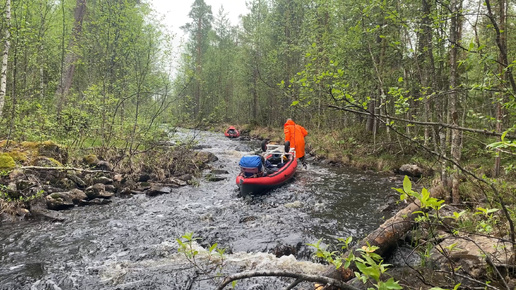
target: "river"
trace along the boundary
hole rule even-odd
[[[179,252],[176,238],[193,231],[200,254],[195,261],[202,269],[206,256],[202,251],[215,243],[225,249],[223,275],[248,270],[277,270],[300,271],[315,274],[325,267],[312,258],[313,248],[306,245],[320,239],[329,244],[336,243],[336,237],[362,238],[393,214],[384,210],[388,199],[393,198],[393,184],[385,176],[310,162],[307,171],[300,166],[293,181],[262,196],[244,199],[239,196],[235,182],[240,157],[260,149],[259,142],[225,138],[223,134],[200,131],[180,131],[174,139],[195,139],[202,149],[214,153],[219,159],[212,163],[213,169],[229,172],[220,175],[224,180],[212,182],[200,177],[197,187],[184,187],[175,189],[169,194],[152,197],[137,195],[126,198],[115,198],[110,205],[79,207],[63,212],[64,222],[26,221],[11,223],[5,222],[0,225],[0,289],[53,289],[214,289],[220,281],[202,273]],[[281,278],[253,278],[237,282],[236,289],[280,289],[294,281]],[[294,289],[313,289],[309,283],[303,283]]]

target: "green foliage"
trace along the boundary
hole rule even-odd
[[[354,273],[356,277],[365,284],[369,282],[373,284],[378,289],[403,289],[392,277],[386,281],[382,281],[381,277],[387,270],[389,264],[383,264],[383,259],[378,254],[374,253],[379,247],[369,245],[356,250],[362,254],[356,256],[351,252],[348,257],[344,258],[343,259],[341,251],[335,251],[329,252],[326,247],[320,246],[321,240],[318,240],[316,243],[307,245],[316,248],[315,256],[322,259],[338,268],[342,267],[347,268],[353,263],[355,264],[358,270]],[[352,238],[348,237],[347,239],[339,238],[338,239],[342,252],[349,248],[349,244],[352,242]]]
[[[26,196],[20,195],[19,197],[15,198],[10,195],[7,191],[7,187],[4,185],[0,184],[0,199],[1,199],[9,203],[16,203],[18,202],[27,203],[40,198],[44,196],[44,190],[40,190],[36,193],[32,195],[28,196]]]
[[[184,255],[184,256],[197,270],[206,275],[210,274],[216,271],[217,273],[223,269],[225,258],[224,254],[226,249],[219,248],[217,242],[209,247],[208,250],[202,251],[199,248],[196,241],[200,240],[200,238],[194,236],[193,232],[183,234],[181,238],[177,238],[176,241],[179,245],[178,252]]]

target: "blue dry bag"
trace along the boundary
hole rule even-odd
[[[262,166],[261,157],[257,155],[251,155],[249,156],[243,156],[240,161],[239,164],[244,175],[244,176],[249,177],[255,175],[260,172],[261,172]]]

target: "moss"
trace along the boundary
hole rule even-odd
[[[22,162],[22,163],[27,161],[28,159],[27,154],[29,153],[17,150],[14,150],[7,153],[17,162]]]
[[[0,169],[6,170],[5,169],[9,170],[14,168],[16,165],[14,160],[9,154],[5,153],[1,153],[0,156]]]
[[[96,155],[92,154],[90,154],[83,157],[83,162],[90,166],[95,164],[98,163],[98,159]]]
[[[32,142],[24,141],[23,143],[22,141],[20,145],[25,148],[30,149],[36,149],[38,146],[38,142]]]
[[[39,156],[33,161],[33,165],[37,166],[48,167],[63,167],[62,163],[57,160],[53,158],[43,156]]]

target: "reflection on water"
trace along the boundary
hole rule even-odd
[[[225,270],[229,273],[256,269],[299,269],[301,262],[305,271],[320,272],[322,265],[311,262],[311,249],[305,245],[322,238],[328,243],[333,243],[337,237],[362,237],[375,228],[388,216],[377,210],[384,205],[393,185],[377,175],[345,169],[339,169],[311,164],[309,170],[298,172],[293,181],[264,195],[247,200],[237,197],[238,191],[235,182],[240,157],[259,149],[259,143],[225,138],[222,133],[180,131],[175,138],[196,139],[204,149],[217,155],[219,160],[213,163],[213,169],[222,169],[229,172],[221,182],[207,182],[201,179],[199,187],[175,189],[171,194],[154,197],[138,195],[127,198],[115,198],[113,203],[101,206],[82,207],[62,212],[67,220],[58,223],[38,222],[3,223],[0,227],[0,289],[214,289],[214,280],[205,280],[178,254],[175,239],[187,232],[195,232],[200,246],[206,248],[215,243],[226,249],[228,260]],[[239,282],[236,289],[277,289],[282,285],[288,285],[288,279],[260,278]],[[308,283],[296,289],[312,289]]]

